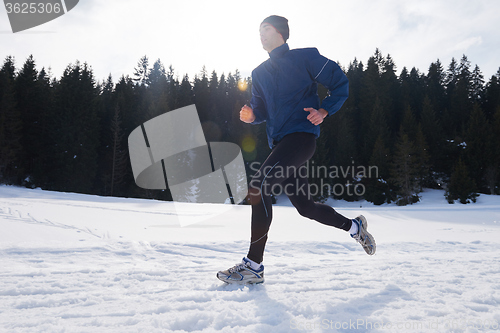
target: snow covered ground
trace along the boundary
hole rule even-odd
[[[376,256],[367,256],[359,245],[343,232],[300,217],[285,199],[274,207],[274,219],[265,256],[265,284],[255,286],[227,286],[216,279],[215,273],[240,261],[248,249],[250,206],[238,206],[199,223],[180,227],[178,214],[202,216],[217,209],[216,205],[195,204],[180,209],[171,203],[144,200],[110,198],[0,186],[0,332],[7,332],[378,332],[500,332],[500,197],[481,195],[475,205],[447,204],[441,191],[429,190],[424,193],[422,202],[406,207],[330,201],[340,213],[350,217],[365,215],[378,246]]]

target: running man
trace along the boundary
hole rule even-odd
[[[270,54],[268,59],[252,71],[252,98],[249,106],[243,106],[240,112],[240,120],[251,125],[266,122],[266,130],[271,153],[251,180],[249,186],[249,199],[252,206],[250,247],[247,256],[243,258],[242,262],[229,269],[217,272],[217,277],[226,283],[251,284],[264,282],[264,265],[262,265],[264,251],[272,218],[272,208],[271,195],[273,186],[281,186],[300,215],[317,221],[323,224],[347,231],[354,239],[360,243],[367,254],[374,255],[376,248],[375,240],[367,230],[367,220],[362,216],[352,219],[343,216],[327,205],[314,202],[309,193],[308,178],[297,171],[315,154],[316,140],[320,134],[319,126],[325,118],[332,115],[339,110],[348,97],[348,79],[338,64],[322,56],[316,48],[297,49],[291,50],[286,42],[289,36],[288,19],[274,15],[265,19],[260,26],[260,37],[263,48]],[[329,95],[321,103],[316,90],[319,82],[329,90]]]

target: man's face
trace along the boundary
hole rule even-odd
[[[268,52],[270,52],[277,47],[285,43],[282,36],[271,24],[265,23],[261,24],[259,31],[260,33],[260,38],[264,49]]]

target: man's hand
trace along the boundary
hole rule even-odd
[[[252,108],[246,105],[245,105],[241,108],[240,115],[240,120],[246,123],[252,123],[256,118],[255,114],[253,112]]]
[[[322,123],[324,118],[328,115],[328,113],[325,109],[319,108],[321,109],[317,110],[313,108],[304,108],[304,111],[310,112],[310,113],[307,117],[308,120],[313,124],[317,126],[318,125]]]

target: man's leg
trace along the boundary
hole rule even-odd
[[[285,181],[282,185],[287,189],[286,194],[300,215],[317,221],[323,224],[341,229],[347,231],[351,230],[352,220],[345,217],[334,210],[331,206],[324,204],[315,202],[311,196],[309,190],[309,186],[308,179],[304,175],[298,174],[297,177],[291,177]]]
[[[295,133],[285,137],[273,150],[250,183],[249,196],[252,208],[251,242],[248,254],[241,263],[225,271],[219,271],[216,277],[227,283],[264,283],[264,266],[254,267],[262,262],[268,232],[272,219],[271,193],[273,186],[277,185],[281,186],[280,192],[286,193],[301,215],[315,220],[321,223],[348,231],[353,226],[360,226],[363,232],[362,236],[358,233],[354,238],[362,244],[368,254],[375,254],[375,243],[372,236],[366,232],[366,219],[361,216],[357,218],[361,221],[355,223],[339,214],[330,206],[314,202],[310,196],[307,175],[300,176],[299,168],[311,158],[315,150],[315,136],[307,133]]]
[[[283,183],[287,179],[291,177],[291,173],[296,172],[301,165],[311,158],[315,150],[315,135],[308,133],[294,133],[287,136],[276,146],[250,182],[249,195],[250,202],[252,206],[251,231],[251,242],[247,258],[257,263],[262,262],[264,250],[267,239],[267,235],[272,219],[272,210],[271,195],[273,186]]]
[[[367,230],[367,221],[365,217],[361,215],[354,219],[349,219],[338,213],[331,207],[325,204],[314,202],[309,191],[309,185],[307,177],[300,173],[295,177],[291,177],[281,184],[287,191],[285,192],[294,206],[302,216],[315,220],[323,224],[335,227],[349,232],[352,238],[362,245],[363,248],[368,255],[375,255],[376,245],[374,238]],[[303,191],[304,188],[308,190]]]

